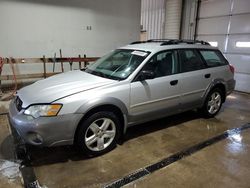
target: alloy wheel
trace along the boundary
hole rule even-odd
[[[89,149],[92,151],[101,151],[105,149],[111,144],[114,139],[116,135],[116,128],[115,124],[111,119],[107,118],[100,118],[91,123],[87,130],[85,134],[85,138],[84,140],[87,147]]]
[[[208,112],[211,114],[213,114],[217,113],[220,108],[222,100],[221,101],[221,96],[219,92],[215,91],[217,92],[213,92],[209,98],[207,105]]]

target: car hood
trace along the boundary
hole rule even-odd
[[[19,90],[16,94],[19,96],[23,103],[22,107],[25,108],[31,104],[40,103],[50,103],[60,98],[66,97],[66,96],[92,89],[103,86],[111,84],[117,82],[116,80],[112,80],[93,75],[79,70],[73,71],[56,75],[43,80],[38,81],[34,83]]]

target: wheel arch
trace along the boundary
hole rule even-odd
[[[222,102],[224,103],[226,99],[226,88],[224,84],[220,83],[216,84],[212,89],[212,90],[216,88],[219,88],[222,92],[223,96],[222,94]]]
[[[218,80],[214,80],[209,86],[205,93],[204,97],[203,98],[203,104],[204,104],[209,93],[211,91],[216,88],[219,88],[222,92],[223,96],[222,97],[222,102],[224,103],[226,99],[226,85],[224,81],[219,79]]]
[[[121,125],[121,133],[124,134],[126,133],[127,125],[127,118],[128,112],[126,107],[124,103],[117,99],[113,98],[107,98],[104,100],[105,99],[100,100],[96,99],[95,101],[89,101],[88,103],[83,105],[78,109],[76,113],[80,113],[84,114],[80,121],[79,122],[75,130],[74,137],[74,141],[76,140],[77,132],[78,131],[81,124],[81,123],[93,114],[99,111],[109,111],[115,113],[118,117],[120,121]]]

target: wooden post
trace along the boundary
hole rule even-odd
[[[70,71],[72,71],[73,61],[70,57],[69,63],[70,65]]]
[[[56,53],[54,54],[53,63],[53,72],[55,72],[55,68],[56,60]]]
[[[61,68],[62,72],[64,72],[64,68],[62,60],[61,62]],[[62,58],[62,52],[60,48],[60,58]]]
[[[79,69],[83,68],[81,66],[81,61],[79,61]],[[81,55],[79,55],[79,58],[81,58]]]
[[[46,78],[46,59],[44,54],[43,59],[43,64],[44,74],[44,78]]]
[[[0,57],[0,76],[2,76],[2,71],[4,63],[4,59]],[[3,93],[2,92],[2,80],[0,80],[0,96],[1,98]]]
[[[86,60],[85,62],[84,60],[84,68],[86,68],[87,64]],[[84,58],[86,58],[86,54],[84,54]]]

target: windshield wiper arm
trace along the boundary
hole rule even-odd
[[[85,67],[80,69],[81,71],[85,71],[89,68]]]
[[[92,74],[102,77],[107,78],[107,75],[101,72],[93,71]]]

